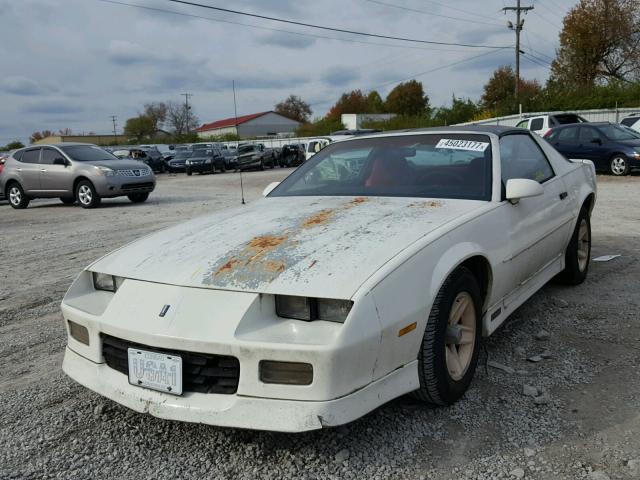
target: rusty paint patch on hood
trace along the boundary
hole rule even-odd
[[[323,225],[329,222],[334,215],[336,210],[330,209],[324,209],[303,221],[301,227],[304,228],[311,228],[317,226]]]
[[[409,205],[409,207],[413,207],[432,208],[438,208],[443,207],[444,203],[440,201],[436,201],[431,200],[427,201],[422,201],[414,202]]]

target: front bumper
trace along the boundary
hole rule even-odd
[[[159,418],[228,427],[287,432],[300,432],[344,424],[359,418],[379,406],[408,391],[407,387],[417,376],[417,361],[405,366],[351,394],[330,401],[301,401],[251,397],[247,396],[192,393],[176,396],[131,385],[125,375],[109,368],[106,364],[97,364],[79,355],[67,347],[63,363],[64,372],[79,383],[103,396],[140,413],[147,413]]]
[[[213,172],[213,168],[212,163],[203,163],[199,164],[189,164],[185,165],[186,170],[189,171],[197,173],[209,172]]]
[[[155,188],[155,178],[153,174],[137,177],[124,177],[119,175],[99,177],[92,180],[97,192],[101,197],[105,198],[123,196],[135,193],[151,193]]]

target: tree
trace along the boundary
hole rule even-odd
[[[168,102],[166,106],[167,107],[166,114],[166,122],[176,136],[183,135],[195,129],[199,126],[199,121],[193,110],[192,105],[187,109],[185,104],[174,102]]]
[[[72,129],[68,128],[63,128],[65,129],[59,129],[58,134],[62,136],[67,136],[72,135]]]
[[[433,118],[434,125],[449,125],[467,122],[473,120],[478,114],[480,110],[478,106],[470,99],[466,99],[458,98],[453,94],[451,107],[443,107],[436,109]]]
[[[323,118],[317,118],[311,123],[307,123],[300,126],[296,131],[296,135],[300,137],[309,137],[327,135],[335,131],[344,129],[345,127],[339,118],[334,118],[327,115]]]
[[[386,110],[390,113],[395,113],[401,115],[413,116],[418,115],[427,115],[430,111],[429,99],[423,89],[422,83],[415,80],[411,80],[397,85],[388,95],[385,102]]]
[[[384,102],[379,94],[376,90],[372,90],[367,96],[367,101],[369,113],[385,113],[385,107]]]
[[[552,64],[549,86],[567,90],[577,89],[588,90],[600,82],[614,80],[632,81],[640,79],[640,15],[637,0],[581,0],[578,5],[572,8],[563,20],[563,28],[560,34],[560,47]]]
[[[53,134],[55,133],[49,130],[44,130],[42,131],[37,131],[33,133],[30,137],[30,143],[32,144],[39,140],[41,140],[47,137],[55,135]]]
[[[153,123],[154,128],[154,132],[161,128],[164,123],[166,119],[167,113],[167,105],[163,102],[152,102],[144,105],[144,115],[151,119]]]
[[[370,113],[369,106],[367,99],[359,89],[347,93],[343,93],[340,98],[327,114],[327,117],[335,120],[339,120],[342,114],[347,114]]]
[[[491,77],[484,86],[483,93],[480,102],[483,109],[489,111],[493,111],[497,116],[516,112],[518,108],[516,104],[515,93],[514,94],[516,80],[515,73],[511,66],[503,66],[494,71]],[[519,88],[519,102],[523,105],[523,109],[528,110],[535,109],[538,98],[542,92],[542,88],[536,80],[527,80],[521,78]]]
[[[128,136],[133,136],[139,141],[146,137],[154,135],[155,131],[153,119],[145,115],[141,115],[127,119],[124,129],[124,134]]]
[[[25,146],[22,142],[15,140],[17,141],[10,142],[5,146],[4,147],[0,147],[0,150],[7,151],[13,150],[25,147]]]
[[[303,123],[307,123],[312,113],[311,106],[296,95],[290,95],[287,99],[275,105],[275,111],[284,116]]]

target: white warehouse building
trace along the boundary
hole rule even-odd
[[[301,123],[291,119],[273,111],[268,111],[249,115],[229,118],[205,124],[195,130],[200,138],[216,137],[231,134],[237,135],[241,138],[247,138],[267,136],[289,136],[294,133]]]

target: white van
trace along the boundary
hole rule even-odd
[[[530,130],[538,135],[543,136],[552,128],[560,125],[589,122],[579,115],[571,113],[563,113],[565,114],[543,115],[531,117],[524,119],[517,124],[516,127]]]

